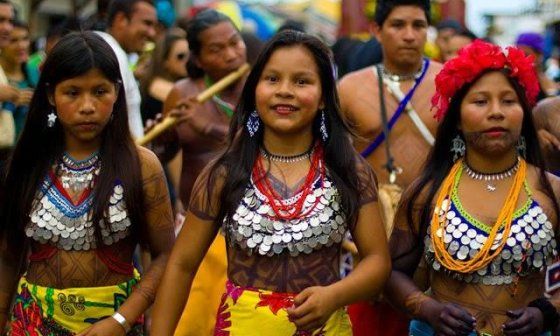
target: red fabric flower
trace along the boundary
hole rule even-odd
[[[280,309],[286,309],[292,307],[294,304],[294,297],[292,294],[280,293],[274,293],[268,294],[260,293],[259,295],[260,301],[258,302],[256,307],[264,307],[268,306],[272,313],[276,315]]]
[[[535,104],[539,89],[538,79],[534,67],[534,57],[525,55],[522,50],[514,47],[507,47],[507,56],[499,46],[479,40],[475,41],[458,52],[458,56],[446,62],[435,80],[436,88],[436,92],[432,99],[432,104],[436,111],[434,116],[439,122],[447,112],[450,101],[457,91],[466,84],[471,82],[481,74],[484,70],[510,68],[511,72],[510,76],[517,79],[526,92],[527,99],[531,105]]]

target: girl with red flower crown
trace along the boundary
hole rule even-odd
[[[172,335],[188,295],[190,286],[199,264],[210,244],[221,229],[227,238],[228,280],[217,317],[214,335],[253,336],[285,336],[302,335],[346,336],[352,333],[349,319],[344,309],[346,304],[378,294],[389,273],[389,255],[377,201],[375,178],[370,168],[352,148],[347,128],[339,113],[332,57],[327,47],[315,37],[295,31],[285,31],[274,37],[263,50],[247,80],[231,126],[228,150],[200,175],[193,191],[184,227],[172,252],[154,308],[151,335]],[[363,259],[351,275],[341,281],[339,272],[341,243],[347,231],[351,231]]]
[[[395,230],[390,241],[393,269],[385,294],[393,303],[411,315],[410,335],[548,335],[555,332],[559,321],[560,294],[544,297],[560,284],[545,272],[557,257],[558,198],[560,194],[560,180],[546,172],[531,114],[531,108],[538,92],[538,84],[531,57],[526,57],[520,49],[510,47],[505,51],[499,47],[482,41],[476,41],[460,51],[457,57],[447,62],[436,78],[436,93],[432,101],[436,110],[435,117],[440,121],[435,144],[421,175],[406,193],[396,217]],[[427,261],[432,287],[426,292],[419,291],[411,278],[421,258]]]

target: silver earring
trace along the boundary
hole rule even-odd
[[[466,145],[464,141],[459,134],[452,141],[451,147],[450,151],[454,153],[453,160],[454,162],[461,158],[465,155],[466,149]]]
[[[524,158],[526,157],[526,141],[524,136],[520,136],[519,140],[518,138],[517,150],[519,155]]]
[[[258,114],[255,109],[255,111],[251,112],[251,113],[247,121],[247,122],[246,126],[249,133],[250,137],[254,137],[254,135],[258,132],[260,125],[260,119]]]
[[[47,126],[50,128],[52,128],[55,124],[57,117],[57,116],[53,109],[48,115]]]
[[[325,113],[324,110],[321,110],[320,130],[320,131],[323,142],[326,142],[328,138],[328,133],[326,123]]]

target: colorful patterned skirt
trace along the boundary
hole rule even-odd
[[[124,302],[128,298],[139,279],[135,278],[123,283],[113,286],[78,288],[57,289],[30,284],[23,276],[18,285],[18,291],[8,326],[8,336],[69,336],[81,332],[100,320],[111,316]],[[139,320],[127,335],[134,336],[143,335],[143,325]]]
[[[287,309],[293,305],[294,294],[279,293],[263,290],[240,287],[228,281],[217,316],[214,336],[257,336],[261,335],[276,336],[352,336],[351,324],[345,309],[338,309],[321,329],[313,332],[298,332],[295,325],[288,318]]]

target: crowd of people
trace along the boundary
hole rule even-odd
[[[0,0],[0,333],[15,336],[203,335],[356,336],[560,335],[560,259],[557,240],[560,214],[560,134],[558,86],[543,70],[543,37],[531,32],[522,34],[506,49],[479,38],[453,20],[438,23],[438,57],[427,57],[425,51],[432,10],[428,0],[379,0],[374,11],[372,39],[354,54],[340,45],[330,48],[299,24],[285,24],[269,41],[259,41],[221,12],[207,8],[172,26],[161,18],[152,0],[112,0],[104,15],[90,23],[67,20],[49,30],[45,49],[30,57],[30,30],[17,19],[10,0]],[[352,54],[353,61],[345,64],[344,54]]]

